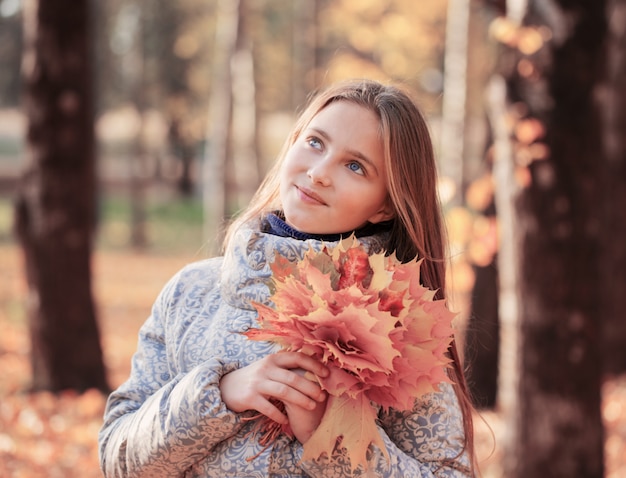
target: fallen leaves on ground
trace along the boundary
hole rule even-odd
[[[106,397],[93,389],[79,395],[73,391],[54,395],[48,392],[26,393],[30,376],[28,357],[29,346],[23,308],[26,292],[21,267],[21,255],[18,248],[9,244],[0,245],[0,478],[81,478],[102,477],[98,463],[97,439]],[[94,261],[95,294],[97,299],[105,361],[111,386],[116,387],[128,376],[131,356],[135,349],[138,329],[148,315],[154,299],[167,280],[183,265],[201,257],[185,256],[169,257],[127,252],[99,251]],[[626,477],[626,377],[606,382],[604,389],[603,415],[606,423],[606,478]],[[497,442],[505,430],[502,421],[496,412],[484,412],[476,418],[476,446],[483,478],[502,478],[500,447]]]
[[[1,244],[0,249],[0,382],[0,478],[82,478],[101,477],[98,460],[97,435],[101,424],[106,397],[95,389],[81,394],[69,391],[58,394],[47,392],[27,393],[30,379],[29,344],[24,314],[26,287],[22,273],[22,254],[15,245]],[[106,366],[110,385],[115,388],[128,376],[130,369],[130,358],[136,347],[138,329],[150,313],[152,303],[167,280],[186,263],[201,257],[173,257],[124,252],[97,252],[94,259],[94,286]]]

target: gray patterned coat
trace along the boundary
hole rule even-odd
[[[251,412],[241,414],[230,411],[221,400],[219,382],[223,375],[257,360],[276,350],[269,343],[248,341],[240,332],[255,326],[256,312],[249,302],[268,302],[270,265],[276,251],[290,258],[300,258],[311,245],[319,250],[321,242],[313,240],[302,241],[244,229],[237,234],[232,248],[224,257],[210,259],[188,265],[169,281],[154,304],[151,315],[140,330],[138,348],[133,358],[130,378],[109,396],[99,437],[101,467],[105,477],[309,477],[351,477],[349,464],[341,454],[315,461],[301,462],[302,446],[298,441],[283,435],[265,451],[248,433],[252,422],[241,420]],[[464,477],[468,475],[442,465],[442,459],[456,457],[462,448],[463,426],[457,400],[451,387],[443,386],[441,392],[431,394],[417,401],[413,412],[381,414],[379,427],[391,459],[390,465],[377,449],[371,453],[372,468],[367,476],[392,477]],[[379,245],[376,236],[360,239],[375,250]],[[466,456],[460,462],[467,464]]]

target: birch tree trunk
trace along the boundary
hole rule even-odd
[[[448,4],[446,28],[444,67],[444,82],[441,135],[440,142],[440,168],[443,175],[452,179],[456,187],[456,191],[450,202],[454,205],[461,204],[464,179],[463,169],[466,104],[467,72],[467,53],[469,22],[469,0],[450,0]]]
[[[219,0],[217,5],[216,34],[214,46],[213,75],[211,86],[210,106],[206,148],[203,167],[203,195],[204,225],[209,251],[215,253],[219,248],[223,235],[223,221],[226,214],[226,164],[229,153],[232,111],[232,87],[231,60],[235,51],[239,25],[239,0]]]
[[[240,0],[238,19],[239,25],[236,42],[236,48],[230,63],[232,82],[232,151],[233,181],[226,184],[232,184],[232,191],[225,196],[229,199],[230,207],[237,210],[248,205],[260,182],[260,171],[256,145],[257,123],[255,75],[253,48],[248,26],[244,20],[252,14],[249,8],[249,1]]]
[[[297,111],[306,103],[307,97],[313,90],[316,84],[315,74],[317,65],[316,47],[317,43],[317,18],[318,0],[309,0],[304,2],[300,1],[293,2],[293,13],[294,17],[292,39],[293,43],[292,66],[292,110]]]
[[[504,450],[504,468],[511,468],[515,466],[514,453],[516,440],[521,424],[519,396],[520,358],[520,280],[521,252],[515,206],[519,193],[519,189],[515,177],[515,165],[511,134],[507,119],[509,108],[505,80],[499,76],[494,76],[488,86],[487,94],[494,139],[494,157],[493,174],[495,186],[494,194],[500,234],[500,245],[497,258],[498,270],[498,310],[499,324],[498,385],[497,406],[506,424],[501,445]]]

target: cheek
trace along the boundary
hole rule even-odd
[[[352,194],[343,201],[342,206],[342,212],[348,221],[355,221],[359,224],[364,221],[367,220],[379,210],[379,203],[376,201],[364,201],[363,198],[366,197],[365,193],[355,193],[357,194]]]
[[[286,197],[287,192],[289,188],[290,182],[288,176],[283,167],[279,173],[279,189],[278,187],[280,204],[284,204]]]
[[[378,197],[377,201],[372,202],[369,206],[369,215],[370,217],[378,214],[388,209],[388,204],[387,197],[386,193]]]
[[[280,176],[281,180],[289,177],[296,173],[298,166],[297,154],[293,150],[293,146],[285,157],[282,165],[280,171]]]
[[[295,168],[296,164],[295,156],[292,150],[290,150],[285,157],[279,171],[279,176],[282,182],[287,178],[291,177],[294,173]]]
[[[378,210],[385,206],[387,195],[386,189],[378,187],[367,187],[353,192],[351,201],[357,209]]]

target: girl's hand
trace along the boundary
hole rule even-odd
[[[289,422],[290,427],[296,438],[303,444],[308,440],[319,425],[326,409],[327,401],[327,397],[324,393],[325,396],[323,400],[318,401],[314,409],[303,408],[297,405],[286,402],[284,403]],[[293,370],[301,375],[306,377],[306,371],[302,369]],[[308,377],[312,379],[315,377]]]
[[[308,424],[304,428],[308,429],[321,408],[323,413],[325,407],[326,395],[317,382],[308,379],[303,376],[307,371],[316,376],[325,377],[330,373],[325,366],[307,355],[297,352],[279,352],[267,356],[247,366],[224,375],[220,382],[222,400],[229,409],[238,413],[248,410],[256,410],[280,424],[286,424],[291,421],[269,400],[274,399],[282,401],[289,415],[294,414],[291,426],[297,438],[301,428],[297,422],[308,414],[312,415],[305,420]],[[318,403],[324,403],[323,407],[318,407]],[[319,423],[320,415],[315,426]]]

